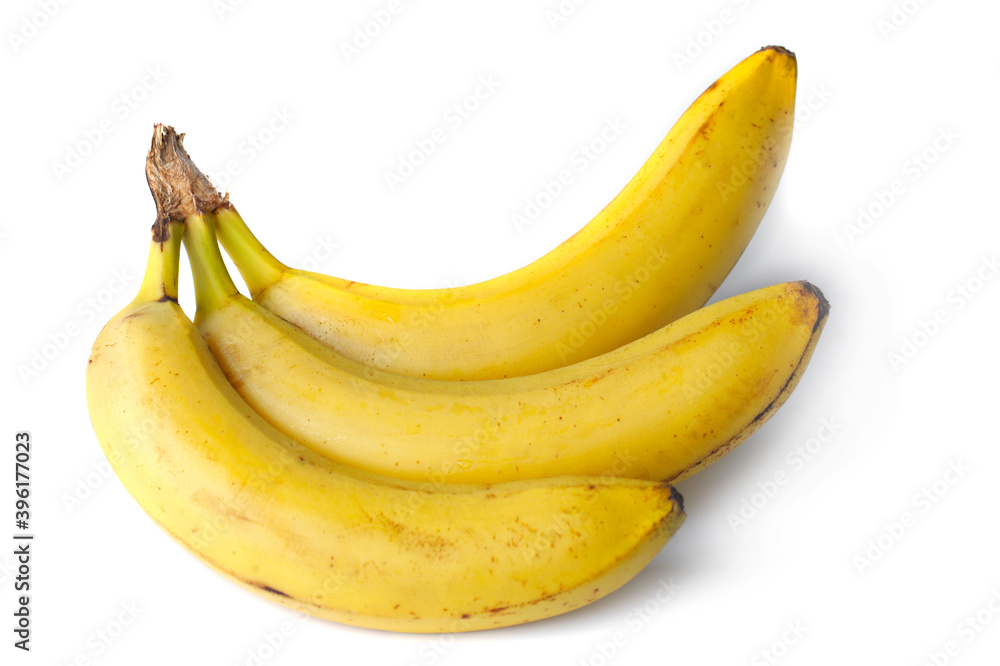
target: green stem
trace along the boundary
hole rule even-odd
[[[176,302],[178,297],[178,282],[180,247],[183,233],[183,223],[175,221],[154,224],[145,274],[134,302],[154,302],[166,299]]]
[[[236,265],[254,297],[279,279],[289,269],[269,252],[252,233],[236,210],[230,206],[224,206],[216,209],[218,239]]]
[[[199,213],[189,216],[185,221],[184,244],[188,254],[194,278],[196,303],[197,307],[196,319],[203,317],[227,303],[231,297],[239,293],[226,268],[217,242],[213,217]]]

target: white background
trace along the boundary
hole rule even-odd
[[[439,0],[403,1],[390,23],[350,60],[342,49],[389,0],[340,3],[188,0],[168,3],[7,0],[0,16],[2,107],[0,254],[4,282],[3,479],[0,538],[13,534],[13,434],[24,428],[33,434],[33,652],[12,649],[13,547],[0,546],[4,663],[63,664],[490,664],[763,664],[928,663],[987,664],[1000,652],[1000,541],[996,511],[998,360],[996,343],[1000,281],[988,262],[1000,251],[997,209],[997,5],[986,2],[723,0],[711,3],[591,0],[555,23],[558,1],[486,3]],[[788,280],[807,279],[822,287],[833,308],[812,364],[788,404],[756,436],[714,467],[681,484],[689,519],[653,563],[625,588],[578,612],[526,626],[459,636],[402,636],[307,620],[222,580],[176,546],[149,521],[115,478],[102,476],[103,457],[91,429],[83,389],[89,348],[103,323],[132,298],[141,274],[153,212],[142,169],[154,121],[177,126],[195,160],[223,186],[265,244],[285,262],[356,280],[404,287],[474,282],[520,267],[574,233],[618,192],[696,95],[735,63],[767,43],[795,50],[799,64],[798,123],[782,185],[752,244],[716,298]],[[529,227],[516,230],[511,218],[612,119],[624,130]],[[449,138],[393,192],[383,174],[441,125]],[[448,108],[474,92],[481,76],[499,84],[459,128],[443,122]],[[184,277],[181,301],[191,311],[191,278]],[[675,587],[668,602],[654,596],[664,581]],[[865,229],[858,226],[859,208],[874,211]],[[803,446],[814,449],[808,462],[795,463]]]

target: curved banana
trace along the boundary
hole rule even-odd
[[[218,198],[201,209],[216,212],[220,241],[240,270],[255,301],[355,361],[399,374],[440,379],[485,379],[527,375],[560,367],[615,349],[703,306],[739,259],[769,205],[786,162],[791,139],[796,85],[795,55],[780,47],[767,47],[745,59],[707,89],[683,115],[632,180],[586,227],[542,258],[521,269],[481,283],[449,289],[414,290],[377,287],[290,268],[274,258],[252,234],[236,210]]]
[[[232,385],[267,421],[292,438],[334,460],[369,471],[409,479],[469,483],[526,479],[565,474],[594,474],[677,482],[722,456],[759,428],[792,392],[807,364],[827,318],[828,304],[816,288],[805,282],[781,284],[725,300],[688,316],[615,351],[566,367],[525,377],[461,382],[405,377],[370,368],[347,359],[241,295],[230,278],[217,245],[210,215],[188,217],[185,239],[195,280],[197,307],[195,322]]]
[[[231,388],[201,336],[176,303],[180,223],[157,223],[147,269],[138,297],[106,325],[95,343],[87,370],[87,399],[95,431],[120,480],[145,511],[170,536],[212,568],[258,594],[304,612],[349,624],[411,632],[465,631],[516,624],[566,612],[614,591],[648,563],[684,520],[680,497],[665,483],[587,477],[559,478],[489,486],[438,486],[397,481],[346,468],[292,442],[264,422]]]

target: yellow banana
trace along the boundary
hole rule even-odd
[[[137,298],[105,326],[94,345],[87,372],[87,397],[94,429],[119,478],[138,503],[165,532],[210,567],[256,593],[306,613],[358,626],[414,632],[466,631],[515,624],[564,613],[603,596],[625,583],[650,561],[684,520],[680,496],[666,483],[591,477],[555,478],[506,484],[437,486],[388,479],[341,466],[297,444],[270,427],[233,391],[201,336],[176,303],[181,224],[164,222],[156,224],[146,274]]]
[[[187,219],[186,243],[195,279],[197,307],[195,322],[232,385],[269,423],[299,442],[332,459],[364,470],[408,479],[467,483],[505,481],[568,474],[595,474],[677,482],[725,454],[760,427],[792,392],[807,364],[827,317],[828,305],[817,289],[808,283],[785,283],[728,299],[690,315],[617,350],[562,368],[524,377],[462,382],[405,377],[354,363],[241,295],[229,277],[216,241],[210,216],[196,215]]]
[[[252,234],[233,206],[215,196],[201,208],[216,212],[220,240],[246,280],[254,300],[354,361],[399,374],[440,379],[488,379],[532,374],[575,363],[629,343],[704,305],[739,259],[769,205],[782,173],[790,146],[796,84],[795,55],[780,47],[766,47],[738,64],[706,90],[684,114],[627,186],[582,230],[533,264],[489,281],[450,289],[414,290],[379,287],[293,269],[276,260]]]

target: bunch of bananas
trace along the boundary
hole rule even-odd
[[[125,487],[163,530],[213,569],[260,594],[309,614],[361,626],[413,632],[465,631],[527,622],[572,610],[619,588],[653,558],[685,519],[681,497],[671,485],[715,461],[753,433],[787,399],[808,363],[827,316],[828,304],[816,288],[805,282],[778,284],[702,307],[739,258],[768,206],[786,161],[791,136],[796,74],[795,56],[777,46],[750,55],[696,99],[626,188],[577,235],[525,268],[486,282],[442,291],[375,287],[293,269],[277,261],[255,238],[233,206],[194,165],[173,128],[157,125],[145,169],[158,212],[139,296],[105,326],[94,345],[87,372],[87,398],[97,438]],[[194,273],[197,312],[191,322],[176,302],[182,238]],[[240,294],[224,264],[219,243],[232,257],[250,289],[252,301]]]

